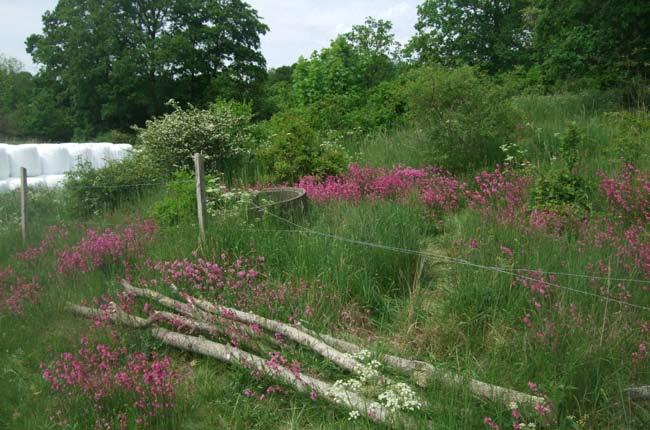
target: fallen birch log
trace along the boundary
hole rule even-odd
[[[527,404],[532,406],[545,403],[545,399],[537,396],[531,395],[514,390],[486,383],[470,378],[466,378],[447,370],[437,368],[430,364],[422,361],[406,359],[392,355],[386,354],[381,357],[385,363],[403,372],[413,375],[418,385],[422,387],[427,386],[432,378],[439,380],[448,385],[457,386],[467,385],[470,392],[481,397],[494,401],[502,401],[507,404],[513,402],[521,404]],[[325,342],[338,349],[349,354],[358,353],[364,349],[357,345],[329,335],[317,333],[305,328],[301,329],[315,337],[319,337]]]
[[[328,335],[321,334],[299,327],[268,319],[254,314],[216,305],[201,299],[188,297],[191,304],[203,311],[249,324],[256,324],[268,330],[281,333],[290,339],[315,351],[325,358],[329,359],[344,369],[356,373],[360,373],[364,367],[349,355],[364,350],[357,345]],[[398,370],[413,375],[418,385],[425,388],[433,378],[451,386],[467,386],[470,392],[476,395],[492,401],[501,401],[507,404],[512,402],[534,406],[545,403],[545,398],[528,394],[507,388],[490,384],[470,378],[466,378],[447,370],[437,368],[430,364],[422,361],[412,360],[387,354],[383,356],[384,363]],[[123,281],[126,291],[137,296],[153,299],[166,306],[177,306],[179,302],[153,290],[136,288]]]
[[[255,324],[268,330],[282,334],[295,342],[311,349],[327,359],[333,362],[343,369],[360,375],[365,369],[364,366],[349,355],[340,352],[333,347],[300,329],[291,325],[259,316],[255,314],[213,304],[204,300],[189,296],[189,300],[192,304],[209,313],[248,324]],[[148,289],[135,288],[123,280],[123,285],[126,291],[137,296],[151,299],[165,305],[176,301],[158,292]]]
[[[638,386],[628,387],[624,389],[624,392],[631,401],[650,401],[650,385],[645,386]]]
[[[168,308],[176,311],[190,318],[198,320],[204,323],[212,324],[216,327],[217,317],[197,307],[179,301],[152,290],[133,287],[127,280],[122,280],[122,285],[126,292],[138,297],[151,299]],[[232,320],[233,327],[250,338],[259,340],[260,336],[256,333],[246,324],[240,324]],[[276,346],[280,344],[275,338],[265,337],[264,340]],[[227,336],[229,335],[223,330],[218,331]]]
[[[78,315],[91,318],[104,317],[115,323],[139,329],[151,327],[153,337],[168,345],[187,351],[214,358],[224,362],[254,369],[276,378],[300,392],[306,393],[315,392],[322,397],[334,403],[342,405],[351,410],[357,411],[372,420],[378,422],[386,422],[390,417],[389,412],[381,405],[353,392],[347,391],[344,396],[333,396],[333,385],[329,383],[299,372],[295,372],[281,365],[269,366],[263,358],[227,344],[222,344],[199,337],[177,333],[164,328],[155,326],[155,320],[152,316],[146,319],[128,314],[118,309],[108,313],[102,310],[69,304],[65,308]]]

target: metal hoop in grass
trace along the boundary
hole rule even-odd
[[[276,187],[264,189],[258,192],[254,200],[255,205],[248,210],[249,217],[260,217],[267,212],[282,216],[304,216],[308,211],[308,199],[305,189],[296,187]]]

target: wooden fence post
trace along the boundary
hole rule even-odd
[[[197,202],[197,208],[199,231],[200,235],[199,237],[201,243],[205,243],[206,239],[205,223],[206,213],[205,181],[204,170],[204,163],[203,156],[197,152],[194,157],[196,184]]]
[[[21,190],[20,188],[21,196],[21,226],[23,245],[27,244],[27,194],[27,172],[26,168],[22,167],[20,168]]]

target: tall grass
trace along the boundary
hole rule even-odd
[[[272,284],[305,282],[307,290],[273,310],[284,319],[310,305],[315,315],[302,323],[309,327],[371,345],[371,349],[419,358],[470,377],[527,392],[532,380],[553,400],[555,422],[544,428],[644,428],[650,415],[646,407],[630,405],[621,393],[627,385],[648,383],[650,372],[646,361],[638,365],[631,358],[642,338],[640,326],[647,322],[647,312],[570,290],[583,291],[598,295],[623,291],[614,281],[557,275],[558,286],[538,310],[529,291],[511,275],[448,261],[449,257],[512,271],[518,268],[589,274],[589,262],[606,261],[613,277],[645,279],[636,269],[626,268],[608,249],[582,245],[577,235],[553,235],[521,229],[467,207],[437,218],[415,202],[365,201],[313,204],[304,216],[261,217],[221,216],[210,219],[207,243],[199,247],[196,225],[163,227],[128,274],[134,281],[151,275],[145,262],[199,257],[218,262],[221,253],[263,255]],[[19,208],[17,193],[0,195],[0,270],[9,265],[41,280],[44,288],[37,302],[26,305],[22,316],[0,311],[0,428],[93,428],[98,415],[87,398],[70,399],[54,395],[41,376],[40,366],[56,359],[61,352],[76,350],[90,323],[67,314],[63,305],[119,293],[118,281],[127,271],[118,263],[69,277],[53,274],[57,258],[50,253],[34,263],[20,262],[14,254],[22,248],[16,217]],[[330,429],[382,428],[367,421],[349,421],[346,410],[290,392],[259,401],[243,396],[244,388],[269,386],[271,379],[256,380],[245,370],[164,347],[142,332],[132,331],[119,340],[132,351],[155,351],[172,356],[180,371],[176,407],[150,424],[150,428],[190,429],[219,428],[307,428]],[[530,126],[524,139],[532,162],[543,168],[558,151],[558,136],[569,121],[576,121],[586,137],[582,161],[587,177],[597,170],[612,171],[611,159],[603,149],[612,147],[621,129],[611,129],[603,113],[616,108],[597,95],[517,98],[514,102]],[[102,229],[149,216],[151,204],[161,197],[157,191],[118,205],[119,209],[84,220],[66,210],[60,194],[35,191],[31,198],[30,244],[37,244],[50,224],[68,224],[70,235],[56,245],[59,249],[77,242],[87,228]],[[504,429],[513,426],[509,406],[476,399],[465,386],[450,387],[436,381],[419,392],[427,407],[414,415],[420,428],[483,428],[483,417],[493,417]],[[427,164],[420,151],[427,143],[418,130],[404,129],[378,134],[356,143],[359,164],[379,166]],[[287,346],[285,351],[298,357],[312,373],[330,380],[343,377],[333,366],[300,349]],[[650,307],[650,300],[641,283],[623,283],[633,304]],[[368,246],[364,242],[421,251],[444,258],[426,257]],[[257,177],[252,168],[243,166],[248,173],[232,172],[232,183],[246,183]],[[119,411],[125,400],[117,396],[109,406]],[[523,320],[528,313],[534,323],[530,329]],[[536,413],[526,409],[524,418],[532,420]],[[110,331],[101,334],[110,341]],[[512,250],[512,258],[502,247]]]

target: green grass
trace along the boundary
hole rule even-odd
[[[365,344],[370,337],[372,349],[424,360],[473,378],[526,392],[528,381],[536,381],[553,401],[558,421],[547,429],[645,428],[650,414],[646,407],[629,405],[621,393],[627,385],[646,384],[650,377],[648,365],[635,366],[629,358],[643,338],[638,327],[649,318],[646,310],[628,308],[564,289],[552,292],[552,298],[536,312],[527,291],[510,275],[430,258],[380,249],[333,238],[327,235],[464,259],[486,266],[540,268],[550,271],[586,273],[589,262],[608,261],[614,277],[643,279],[643,275],[622,265],[607,248],[581,247],[573,235],[552,236],[520,230],[466,208],[444,217],[439,225],[418,203],[364,202],[350,203],[312,204],[306,216],[289,218],[291,222],[311,230],[299,232],[296,225],[269,216],[257,219],[228,216],[210,220],[207,243],[198,249],[195,225],[162,228],[130,275],[135,279],[149,275],[143,261],[191,258],[193,250],[206,259],[218,261],[221,253],[264,255],[272,284],[305,282],[311,287],[272,310],[257,310],[285,318],[308,305],[314,307],[314,316],[304,323],[313,328]],[[56,396],[41,376],[40,365],[52,362],[61,352],[78,350],[80,337],[89,332],[89,323],[67,313],[63,305],[119,292],[118,279],[126,274],[120,265],[70,277],[54,275],[55,259],[51,254],[32,264],[17,261],[13,255],[22,248],[16,217],[19,197],[14,193],[0,196],[0,269],[9,266],[40,279],[45,288],[37,303],[26,306],[23,316],[0,311],[0,429],[93,429],[97,415],[88,399]],[[383,428],[366,420],[349,421],[346,410],[292,391],[257,402],[242,395],[245,388],[262,389],[272,383],[270,379],[256,380],[244,369],[167,348],[142,332],[128,331],[119,341],[133,351],[155,351],[172,356],[181,374],[175,408],[151,423],[150,428],[189,429],[330,429]],[[612,148],[625,127],[611,127],[604,113],[615,109],[602,94],[577,96],[527,97],[513,100],[530,127],[522,138],[535,169],[545,169],[557,153],[560,134],[568,121],[576,121],[585,138],[581,163],[583,175],[591,177],[599,170],[616,171],[616,164],[605,149]],[[483,417],[493,417],[504,428],[512,427],[508,406],[472,397],[466,386],[452,387],[436,382],[418,392],[427,407],[413,415],[419,428],[484,428]],[[81,220],[65,210],[62,194],[36,192],[32,195],[30,243],[37,244],[49,224],[64,223],[70,226],[70,236],[59,247],[76,242],[87,228],[123,224],[148,215],[152,204],[160,198],[160,190],[153,190],[135,203],[126,203],[116,211]],[[424,165],[420,150],[426,143],[417,130],[407,128],[370,137],[356,144],[360,163],[375,166]],[[310,352],[289,345],[283,352],[300,360],[308,371],[331,381],[346,375]],[[558,276],[558,284],[575,290],[597,292],[608,287],[607,281]],[[649,297],[639,284],[628,284],[634,304],[650,307]],[[256,174],[254,168],[240,167],[248,173],[233,173],[232,182],[248,183]],[[532,312],[536,329],[527,331],[521,318]],[[534,331],[553,333],[548,342],[538,342]],[[123,408],[124,399],[118,396],[110,402],[111,408]],[[501,245],[513,249],[513,260],[502,253]],[[473,251],[468,245],[470,238],[478,241],[479,247]],[[108,331],[96,335],[108,342]],[[583,320],[575,324],[575,314]]]

